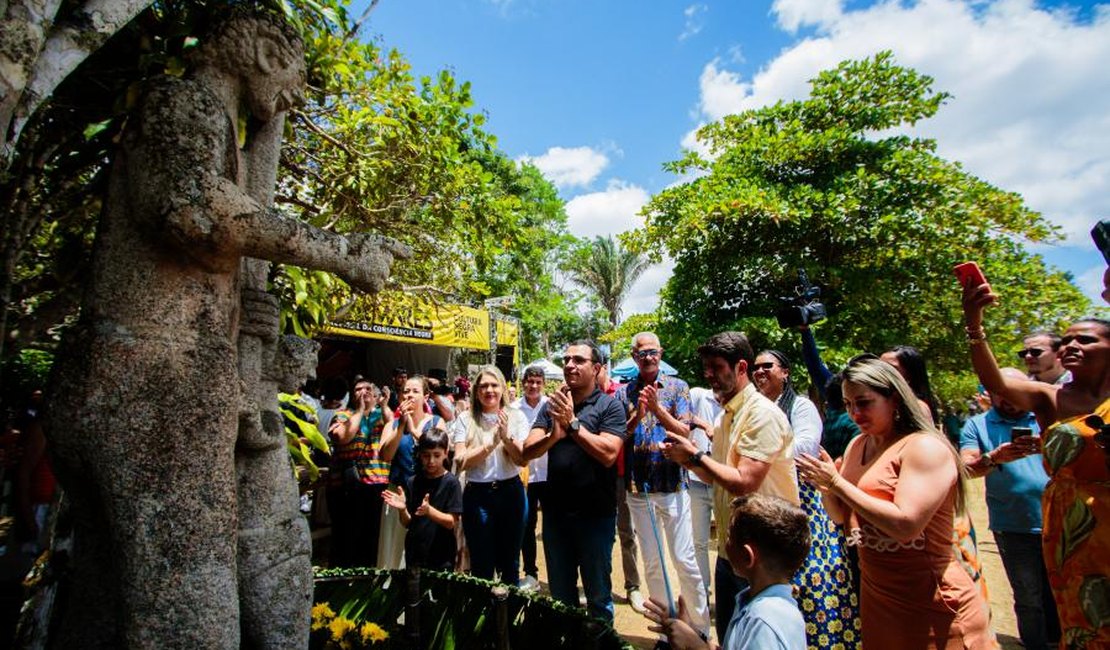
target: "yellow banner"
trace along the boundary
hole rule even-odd
[[[372,301],[365,301],[346,315],[345,319],[324,327],[323,332],[349,336],[479,350],[490,350],[490,316],[487,311],[459,305],[435,304],[400,294],[380,294]]]
[[[499,318],[495,320],[496,336],[497,345],[502,346],[510,346],[515,347],[518,345],[519,333],[519,324],[513,321],[505,320]]]

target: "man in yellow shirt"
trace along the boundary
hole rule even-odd
[[[743,333],[727,331],[713,336],[697,349],[702,361],[704,377],[724,409],[713,438],[711,456],[699,451],[688,438],[668,434],[667,457],[684,465],[705,481],[714,485],[714,511],[717,524],[718,561],[715,569],[716,621],[717,638],[722,640],[735,608],[737,594],[747,588],[746,582],[734,573],[726,558],[725,545],[730,514],[730,502],[733,497],[756,493],[779,497],[796,505],[800,504],[793,450],[793,434],[786,416],[774,403],[760,394],[752,382],[753,349]]]

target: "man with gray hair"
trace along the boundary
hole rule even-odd
[[[1033,414],[1019,409],[1000,397],[991,394],[992,408],[985,413],[970,418],[963,428],[960,439],[960,452],[972,477],[985,477],[989,523],[1014,595],[1014,606],[1021,642],[1030,650],[1046,648],[1060,639],[1060,625],[1042,554],[1042,513],[1041,498],[1048,481],[1036,436],[1039,427]],[[1022,371],[1006,367],[1002,372],[1003,376],[1017,380],[1028,379]]]
[[[665,536],[678,577],[683,597],[690,607],[693,626],[705,634],[709,629],[709,615],[706,591],[696,559],[686,472],[681,465],[663,456],[663,444],[669,432],[686,438],[690,436],[690,391],[685,381],[659,373],[663,351],[658,336],[651,332],[641,332],[632,338],[632,355],[639,370],[638,375],[618,390],[615,396],[628,413],[627,440],[625,447],[625,483],[628,491],[627,500],[641,549],[650,597],[663,602],[666,596],[661,544]]]

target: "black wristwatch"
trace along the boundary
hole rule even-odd
[[[572,419],[567,428],[569,432],[575,434],[579,433],[581,426],[581,421],[577,418]]]
[[[691,466],[702,466],[702,459],[707,453],[699,450],[688,459],[687,464]]]

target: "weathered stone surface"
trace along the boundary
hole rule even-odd
[[[377,236],[340,237],[279,215],[271,207],[284,113],[304,81],[301,46],[284,26],[263,18],[235,15],[202,42],[191,76],[153,83],[130,121],[114,163],[109,192],[97,236],[94,264],[80,319],[60,350],[48,426],[58,477],[71,499],[74,519],[72,574],[59,594],[50,646],[92,648],[303,648],[307,641],[311,584],[307,530],[300,516],[276,403],[277,386],[302,369],[311,353],[289,354],[290,346],[279,345],[276,301],[264,292],[269,260],[334,271],[365,290],[380,289],[394,257],[407,255],[407,249]],[[239,150],[236,137],[241,105],[249,110],[247,145]]]

